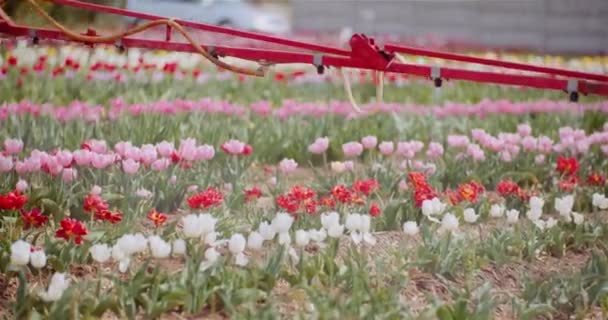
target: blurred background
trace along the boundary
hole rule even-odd
[[[118,6],[161,15],[275,34],[291,34],[302,37],[322,37],[347,38],[352,32],[362,32],[376,36],[397,38],[413,45],[489,49],[501,49],[531,51],[550,54],[582,54],[605,55],[608,50],[608,0],[488,0],[478,1],[456,0],[234,0],[88,0],[95,3]],[[70,24],[90,24],[100,27],[115,26],[113,18],[75,10],[69,10],[59,5],[47,4],[48,11],[55,17]],[[27,19],[30,10],[19,0],[8,0],[5,8],[12,15]],[[119,21],[125,24],[137,23],[139,21]]]

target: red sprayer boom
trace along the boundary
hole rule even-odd
[[[249,75],[264,76],[264,68],[254,70],[233,66],[222,61],[220,57],[234,57],[257,62],[263,65],[301,63],[314,65],[319,73],[323,73],[326,67],[345,67],[406,74],[428,78],[432,80],[436,86],[441,86],[443,80],[460,80],[536,88],[559,90],[567,92],[571,101],[577,101],[580,94],[590,94],[608,96],[608,75],[589,73],[496,60],[390,44],[380,47],[373,39],[361,34],[354,34],[350,40],[350,50],[304,42],[217,26],[169,18],[73,0],[47,0],[53,3],[148,21],[124,32],[107,36],[101,35],[90,29],[84,34],[75,33],[57,22],[42,9],[35,0],[25,0],[44,18],[56,28],[52,29],[31,27],[17,24],[0,8],[0,32],[13,36],[31,37],[35,43],[40,39],[63,40],[78,42],[89,45],[102,44],[112,44],[124,49],[130,47],[200,53],[217,66],[236,72]],[[229,35],[241,38],[266,42],[286,47],[292,47],[291,51],[207,45],[197,43],[189,34],[185,28]],[[398,53],[430,57],[535,73],[540,75],[515,74],[470,70],[457,68],[401,63],[397,58]],[[161,39],[140,38],[136,36],[146,30],[161,26],[167,30]],[[188,42],[177,42],[172,39],[173,31],[180,33]]]

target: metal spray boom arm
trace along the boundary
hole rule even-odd
[[[263,75],[263,70],[252,71],[232,66],[220,61],[219,57],[229,56],[258,62],[262,64],[279,64],[300,63],[311,64],[317,67],[318,72],[322,73],[326,67],[345,67],[406,74],[429,78],[434,81],[436,86],[441,86],[442,79],[448,79],[521,86],[542,89],[562,90],[568,93],[571,101],[577,101],[580,93],[608,96],[608,76],[604,75],[504,61],[389,44],[380,49],[373,39],[361,34],[354,34],[349,42],[351,51],[342,49],[218,26],[175,19],[74,0],[46,0],[51,2],[77,8],[152,21],[128,31],[112,36],[101,36],[91,29],[84,35],[77,34],[62,26],[41,10],[35,0],[27,0],[44,17],[58,29],[37,28],[15,24],[0,7],[0,32],[15,36],[24,36],[39,39],[67,40],[92,45],[96,43],[114,44],[123,48],[131,47],[200,53],[217,65],[232,71],[252,75]],[[203,45],[195,42],[183,27],[215,33],[220,33],[299,49],[303,52],[280,50]],[[468,70],[464,69],[401,63],[395,57],[397,53],[403,53],[498,67],[502,68],[547,74],[551,77]],[[163,24],[166,29],[164,39],[147,39],[135,37],[137,33]],[[190,43],[171,41],[172,33],[174,29],[185,37]],[[560,75],[569,79],[559,79]]]

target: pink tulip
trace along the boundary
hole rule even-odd
[[[466,148],[470,142],[468,137],[463,135],[448,135],[447,140],[448,146],[454,148]]]
[[[186,161],[194,161],[196,158],[197,153],[196,140],[192,139],[193,138],[189,138],[187,139],[183,139],[180,144],[178,153],[181,159],[185,160]]]
[[[4,147],[6,154],[11,155],[20,153],[23,149],[23,144],[22,140],[18,139],[12,139],[8,138],[4,140]]]
[[[174,175],[169,179],[169,183],[172,185],[175,185],[177,182],[177,177],[178,176]]]
[[[29,170],[28,166],[25,161],[17,161],[15,164],[15,171],[20,175],[22,175],[28,172]]]
[[[131,159],[137,161],[139,161],[141,159],[142,153],[140,148],[133,146],[127,146],[126,148],[125,146],[123,158],[126,159]]]
[[[342,149],[346,157],[355,157],[360,155],[363,151],[363,145],[358,142],[349,142],[342,145]]]
[[[122,168],[124,172],[130,175],[134,175],[139,169],[140,165],[139,163],[132,159],[129,159],[122,161]]]
[[[204,144],[206,145],[199,146],[197,147],[197,151],[196,160],[212,160],[215,155],[215,151],[213,146],[208,145]]]
[[[430,142],[428,148],[426,155],[431,159],[437,159],[443,156],[444,150],[443,146],[439,143],[435,142]]]
[[[27,182],[25,180],[21,179],[20,178],[16,184],[15,189],[20,192],[22,193],[26,191],[28,188],[29,187]]]
[[[62,180],[67,183],[71,182],[77,179],[78,173],[77,174],[77,169],[73,168],[65,168],[62,173]]]
[[[152,145],[150,144],[146,144],[141,147],[140,152],[140,161],[146,165],[150,165],[151,163],[157,159],[158,155],[156,148]]]
[[[196,185],[190,185],[189,187],[188,185],[187,192],[189,193],[193,193],[197,191],[199,187]]]
[[[298,165],[296,161],[292,159],[283,159],[279,164],[279,170],[284,174],[289,174],[295,171]]]
[[[353,171],[354,169],[354,162],[349,160],[350,161],[345,161],[343,162],[344,168],[348,171]]]
[[[73,158],[76,163],[77,164],[81,166],[86,166],[90,165],[92,160],[93,154],[88,150],[77,150],[73,152]]]
[[[477,162],[486,160],[485,159],[485,154],[483,150],[476,144],[469,144],[467,147],[467,153],[473,160]]]
[[[531,136],[526,136],[522,139],[521,143],[524,150],[529,151],[534,151],[537,147],[538,143],[538,139],[535,138]]]
[[[376,137],[374,136],[367,136],[362,138],[361,143],[362,143],[364,148],[370,150],[375,148],[378,142]]]
[[[238,140],[232,139],[222,144],[221,149],[228,154],[233,155],[239,155],[244,153],[246,144]]]
[[[102,154],[107,152],[108,150],[106,142],[102,140],[90,140],[85,143],[88,145],[92,152]]]
[[[521,124],[517,126],[517,130],[518,134],[522,137],[526,137],[531,135],[532,131],[532,129],[530,125],[526,124]]]
[[[121,157],[126,158],[126,152],[133,147],[131,143],[127,141],[122,141],[117,143],[116,143],[114,147],[114,151],[121,156]]]
[[[167,158],[171,156],[175,150],[173,143],[170,143],[166,141],[162,141],[156,145],[157,150],[160,155]]]
[[[329,146],[329,139],[326,137],[320,137],[322,138],[317,138],[313,144],[309,145],[308,149],[310,153],[316,154],[320,154],[325,153]]]
[[[545,156],[544,154],[540,154],[535,157],[535,163],[539,165],[541,165],[545,163]]]
[[[72,164],[73,158],[73,156],[71,152],[66,150],[62,150],[57,153],[55,157],[58,163],[64,167],[68,167]]]
[[[379,148],[381,154],[385,156],[388,156],[392,154],[394,150],[394,143],[389,141],[384,141],[380,143]]]
[[[13,169],[13,160],[10,158],[0,155],[0,172],[7,172]]]
[[[93,195],[101,195],[102,191],[102,188],[100,186],[96,185],[94,185],[91,190],[90,193]]]
[[[163,171],[167,169],[170,165],[171,164],[170,160],[165,158],[161,158],[154,161],[151,165],[152,170],[157,171]]]
[[[91,157],[91,163],[94,168],[99,169],[104,169],[113,163],[114,157],[111,155],[107,155],[95,153],[93,153]]]

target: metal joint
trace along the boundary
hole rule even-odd
[[[323,55],[318,53],[315,53],[313,56],[313,65],[317,66],[317,67],[322,65]]]
[[[567,83],[567,87],[566,90],[568,93],[577,92],[578,92],[578,80],[574,79],[569,79]]]
[[[434,80],[435,79],[440,79],[441,77],[441,68],[438,66],[432,66],[430,70],[430,78]]]

